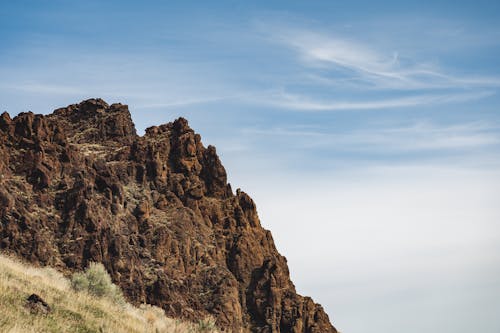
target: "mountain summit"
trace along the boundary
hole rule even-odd
[[[185,119],[180,118],[171,123],[148,128],[144,136],[138,136],[126,105],[118,104],[109,105],[101,99],[91,99],[55,111],[45,116],[26,112],[12,118],[5,112],[0,117],[0,250],[14,253],[34,263],[52,266],[66,273],[82,270],[91,262],[102,262],[130,301],[136,304],[147,303],[162,307],[169,316],[196,320],[212,314],[221,328],[236,332],[283,333],[337,333],[323,309],[309,298],[298,295],[290,279],[286,259],[277,252],[270,232],[261,227],[254,201],[240,189],[234,194],[227,180],[226,173],[213,146],[204,147],[198,134],[191,129]]]

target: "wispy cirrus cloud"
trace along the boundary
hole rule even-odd
[[[385,109],[420,106],[423,105],[457,103],[481,99],[495,94],[495,91],[480,91],[476,92],[457,93],[437,94],[423,94],[393,98],[389,98],[373,100],[348,101],[334,100],[322,100],[314,99],[310,97],[301,95],[282,92],[273,96],[273,98],[268,102],[277,106],[295,110],[316,112],[327,111],[356,110],[364,110]]]
[[[65,85],[59,85],[47,83],[42,83],[34,81],[29,81],[27,82],[17,82],[13,84],[0,84],[0,88],[3,89],[13,91],[17,91],[25,93],[44,94],[70,95],[84,92],[82,89],[75,86]]]
[[[266,129],[246,129],[242,132],[249,134],[264,136],[268,138],[293,137],[297,145],[304,148],[325,148],[329,150],[338,150],[354,152],[366,152],[401,153],[410,152],[414,153],[421,152],[433,152],[453,150],[461,150],[500,147],[500,124],[493,124],[482,122],[472,122],[442,125],[427,121],[419,121],[408,125],[363,128],[345,133],[338,132],[332,133],[320,127],[312,128],[288,127],[278,127]]]
[[[369,44],[360,42],[349,38],[334,34],[325,34],[320,32],[297,28],[283,27],[275,27],[270,37],[274,41],[295,50],[303,64],[311,68],[321,69],[323,74],[310,76],[323,83],[332,83],[339,82],[343,85],[348,78],[352,82],[356,82],[364,88],[368,87],[382,89],[395,89],[399,90],[418,89],[441,89],[491,87],[500,87],[500,78],[484,76],[459,76],[449,73],[437,65],[427,61],[418,61],[409,55],[402,55],[396,51],[380,51]]]
[[[297,91],[289,82],[284,82],[281,92],[275,94],[267,102],[284,109],[302,111],[332,111],[401,109],[421,106],[426,107],[437,105],[442,106],[480,100],[495,95],[500,85],[500,77],[483,75],[473,72],[469,75],[455,72],[449,68],[441,67],[434,56],[431,61],[405,48],[401,53],[397,49],[397,44],[389,46],[374,42],[359,36],[339,33],[333,29],[310,29],[299,25],[259,22],[270,42],[292,51],[301,72],[301,86],[307,88]]]

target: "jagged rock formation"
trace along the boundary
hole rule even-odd
[[[204,147],[200,139],[182,118],[164,125],[147,128],[145,136],[138,136],[126,105],[117,104],[109,105],[99,99],[92,99],[57,110],[46,116],[23,112],[13,119],[5,112],[0,117],[0,250],[13,252],[33,262],[56,267],[66,272],[81,270],[91,261],[102,262],[130,300],[135,303],[145,302],[163,307],[169,315],[195,320],[209,314],[214,315],[220,327],[236,332],[287,333],[336,333],[323,309],[309,298],[298,295],[290,279],[286,259],[277,252],[270,232],[261,227],[254,202],[248,195],[238,189],[235,195],[226,180],[226,173],[213,146]]]

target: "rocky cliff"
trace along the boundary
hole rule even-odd
[[[26,112],[12,118],[5,112],[0,117],[0,250],[17,254],[32,262],[56,267],[67,273],[85,268],[92,261],[102,262],[133,304],[144,302],[160,306],[171,316],[194,320],[210,314],[215,317],[219,326],[232,332],[331,333],[336,332],[323,308],[309,298],[298,295],[290,279],[286,259],[277,252],[270,232],[261,227],[254,202],[247,194],[239,190],[234,194],[226,178],[226,173],[213,146],[203,147],[200,138],[182,117],[169,124],[148,128],[144,136],[137,136],[127,105],[117,104],[110,105],[99,99],[93,99],[59,109],[46,116]]]

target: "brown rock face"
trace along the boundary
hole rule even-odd
[[[92,261],[102,262],[130,301],[137,304],[143,302],[161,306],[171,316],[195,320],[210,314],[215,317],[220,327],[235,332],[286,333],[336,333],[323,309],[309,298],[298,295],[290,279],[286,259],[277,252],[270,232],[261,227],[254,202],[248,195],[238,189],[234,195],[226,178],[226,172],[212,146],[204,147],[200,139],[182,118],[167,124],[147,129],[143,137],[138,136],[126,105],[117,104],[109,105],[99,99],[91,99],[53,112],[46,116],[22,113],[12,119],[6,112],[0,116],[0,249],[15,253],[35,263],[54,266],[67,273],[83,269]]]

